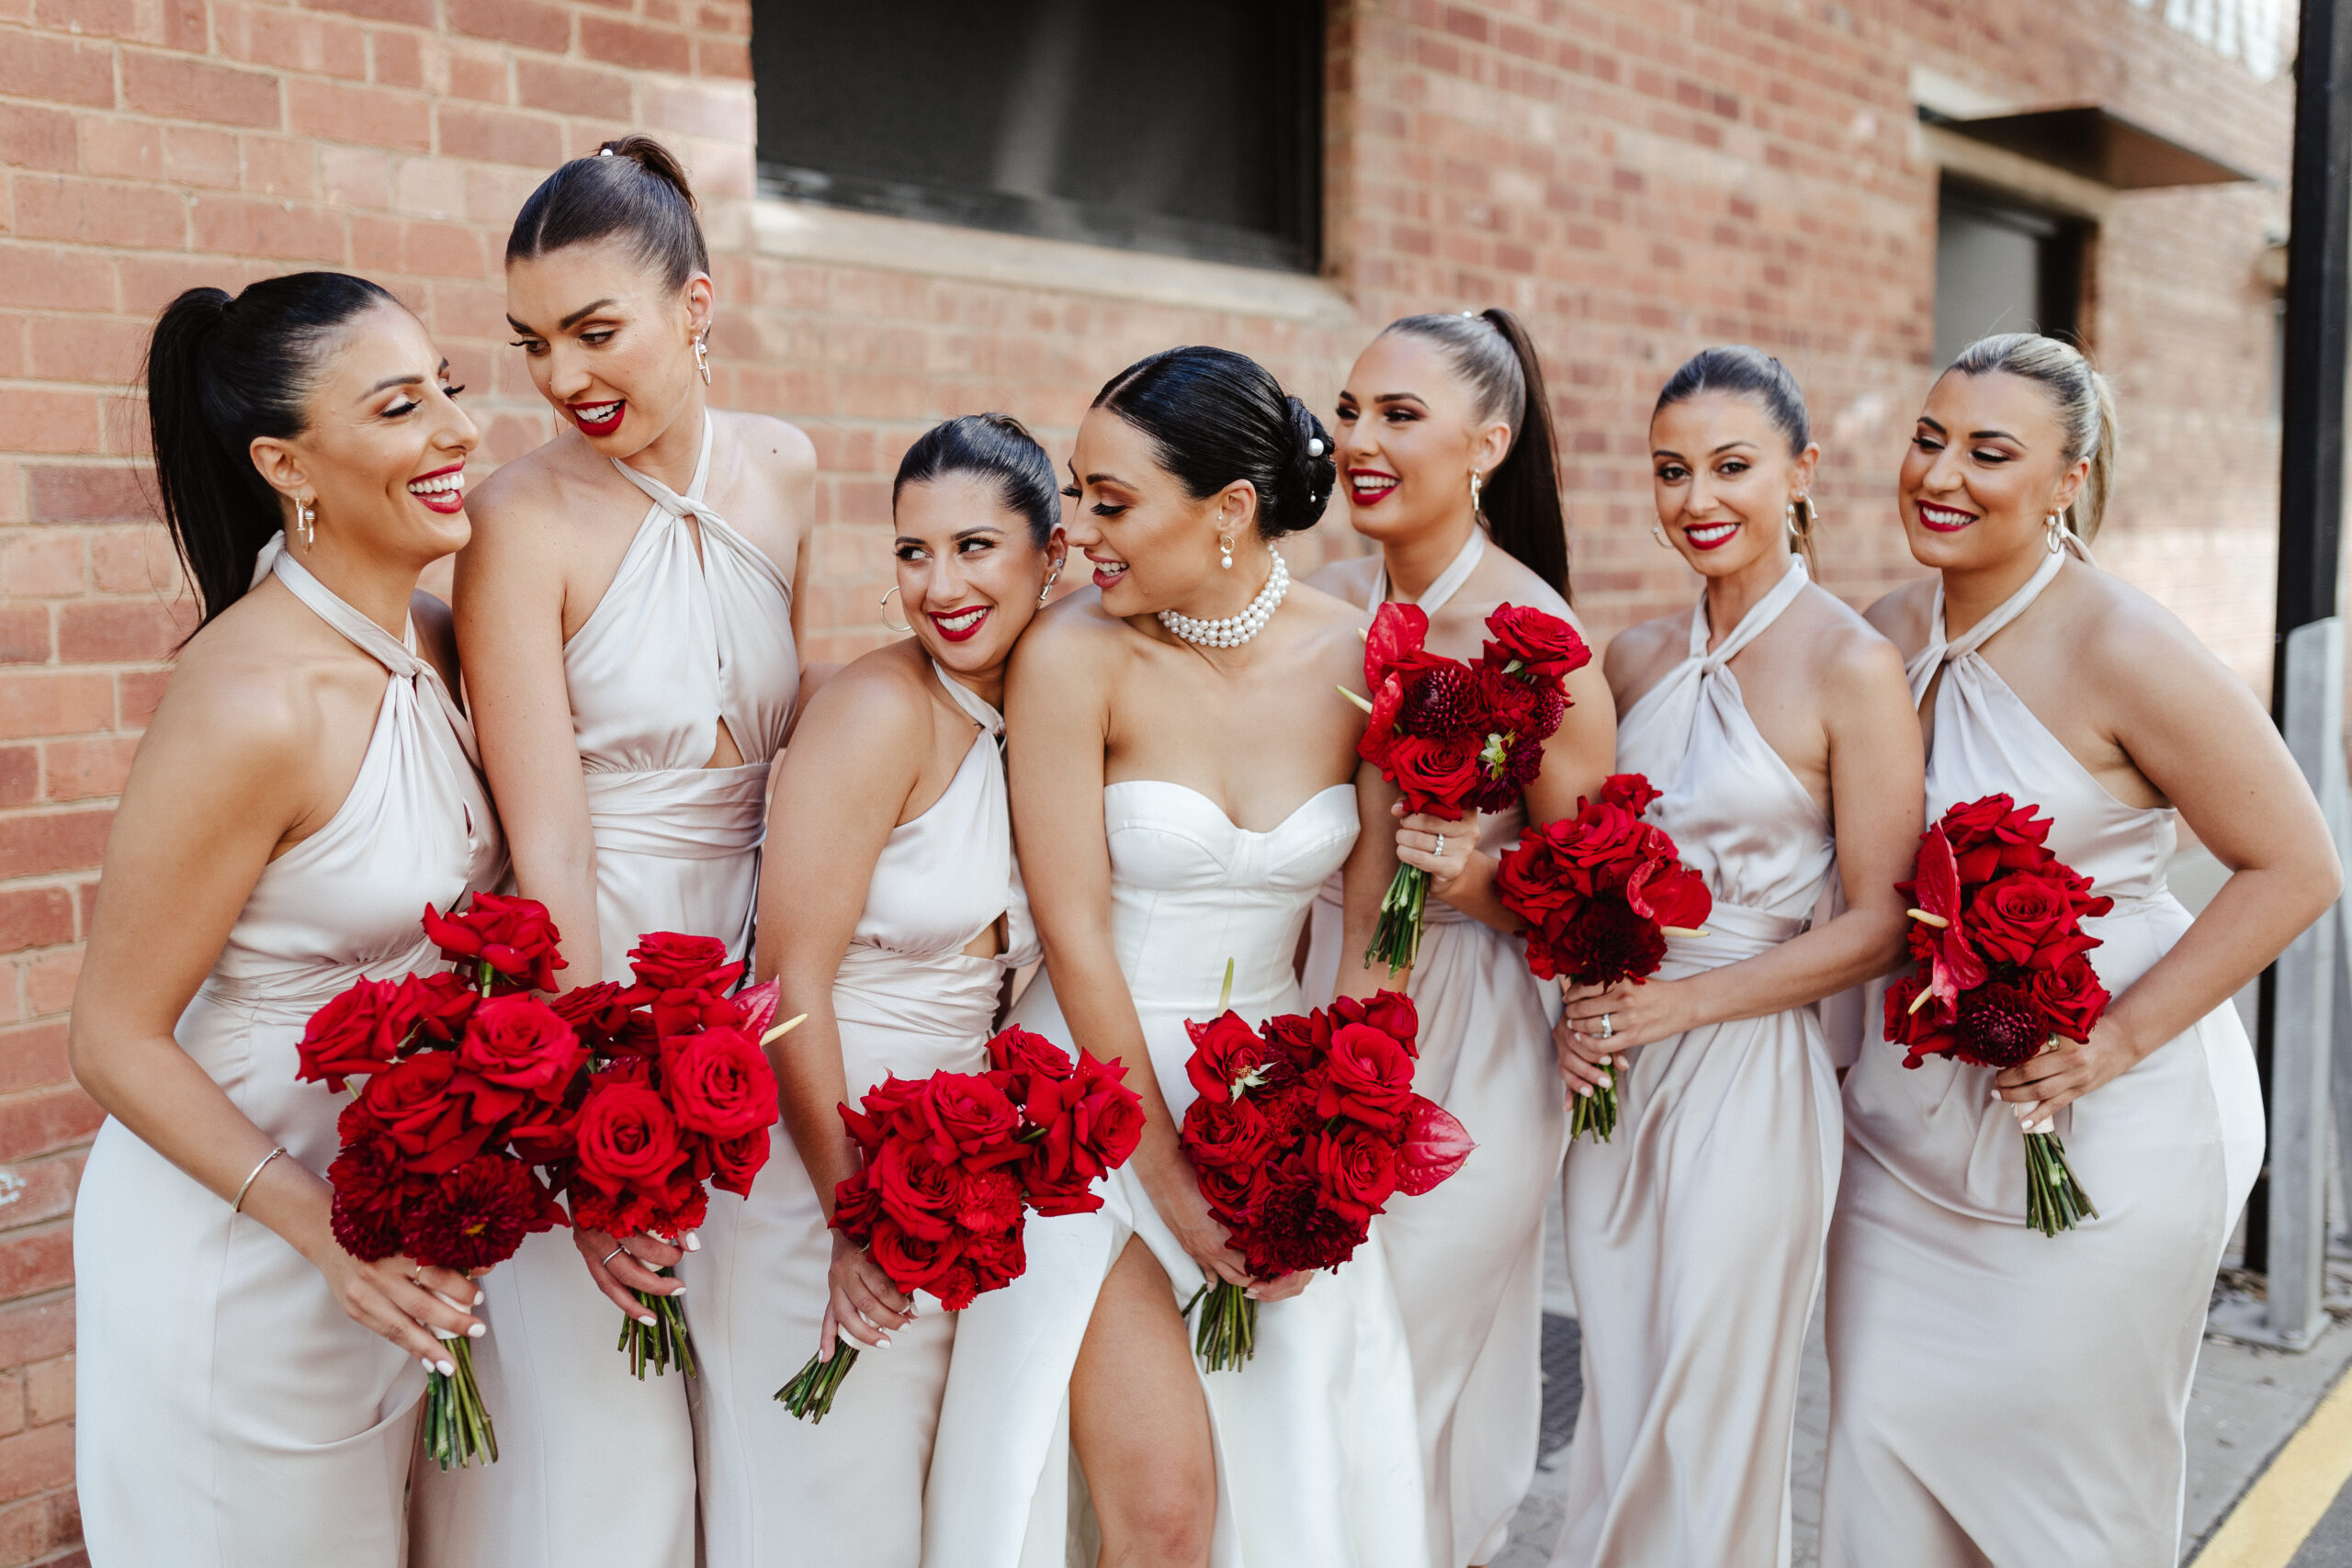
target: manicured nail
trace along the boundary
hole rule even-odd
[[[667,1293],[672,1297],[682,1296],[685,1292],[686,1288],[684,1283],[676,1283]]]
[[[479,1338],[484,1336],[489,1331],[486,1324],[477,1322],[467,1329],[466,1333],[469,1337]]]
[[[472,1304],[479,1305],[486,1302],[486,1292],[478,1289],[474,1293]]]
[[[1593,1086],[1589,1083],[1579,1083],[1577,1087],[1577,1091],[1579,1096],[1590,1096],[1593,1092]]]
[[[456,1369],[453,1361],[447,1359],[443,1359],[438,1362],[438,1370],[443,1377],[453,1376]]]
[[[438,1337],[446,1341],[458,1337],[457,1334],[453,1331],[436,1326],[433,1327],[433,1333]]]
[[[2033,1129],[2036,1133],[2046,1134],[2052,1132],[2054,1124],[2054,1118],[2045,1118]]]
[[[654,1314],[642,1314],[637,1318],[639,1323],[647,1326],[652,1326],[656,1325],[658,1320]]]
[[[875,1343],[875,1348],[880,1349],[887,1349],[891,1348],[891,1341],[886,1337],[878,1337]]]
[[[698,1234],[690,1230],[684,1237],[684,1249],[690,1252],[698,1251],[700,1247]]]
[[[420,1357],[421,1364],[425,1371],[430,1374],[437,1371],[435,1363],[431,1358]]]
[[[1997,1087],[1991,1090],[1989,1098],[1994,1102],[1998,1102],[2002,1098],[2002,1092]]]

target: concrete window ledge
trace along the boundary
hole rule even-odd
[[[1356,311],[1347,297],[1329,281],[1307,276],[865,213],[763,195],[752,204],[753,243],[758,254],[784,259],[920,274],[971,282],[1091,295],[1126,301],[1272,318],[1325,327],[1352,325]]]

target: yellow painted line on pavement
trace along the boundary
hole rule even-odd
[[[2192,1562],[2191,1568],[2286,1568],[2352,1474],[2352,1375],[2342,1378],[2247,1491]]]

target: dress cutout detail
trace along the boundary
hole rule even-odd
[[[2100,1216],[2052,1239],[2027,1228],[2023,1157],[2015,1116],[1991,1098],[1995,1071],[1933,1056],[1913,1070],[1873,1026],[1844,1086],[1849,1152],[1830,1252],[1828,1347],[1835,1385],[1822,1535],[1825,1568],[1856,1568],[1897,1558],[1925,1568],[2090,1562],[2136,1568],[2176,1563],[2186,1474],[2185,1413],[2213,1274],[2261,1159],[2265,1128],[2250,1043],[2227,1002],[2127,1072],[2057,1114],[2055,1129]],[[2104,943],[2087,955],[2107,989],[2119,996],[2177,942],[2192,921],[2165,880],[2177,843],[2176,811],[2120,802],[2030,711],[1983,656],[1982,648],[2025,612],[2065,565],[2053,552],[2013,596],[1959,637],[1948,637],[1939,587],[1928,646],[1907,665],[1916,699],[1939,675],[1925,805],[1931,822],[1954,804],[2002,792],[2053,820],[2047,847],[2116,901],[2112,913],[2083,922]],[[2006,1326],[2028,1320],[2034,1332],[2022,1339]],[[2022,1420],[2017,1390],[2032,1391]]]
[[[862,1355],[821,1427],[793,1419],[772,1398],[816,1349],[827,1297],[832,1239],[816,1193],[786,1131],[771,1131],[771,1156],[748,1200],[714,1192],[691,1307],[702,1367],[695,1409],[708,1568],[915,1568],[922,1556],[923,1494],[958,1315],[925,1298],[914,1321],[891,1334],[888,1352]],[[888,837],[831,993],[852,1105],[889,1074],[915,1079],[937,1071],[981,1072],[1005,974],[1038,957],[1014,858],[996,709],[939,671],[941,684],[979,729],[945,794]],[[972,957],[962,949],[1003,917],[1012,940],[999,957]]]
[[[1708,1025],[1640,1047],[1619,1076],[1621,1123],[1611,1142],[1571,1144],[1564,1185],[1567,1262],[1584,1335],[1585,1392],[1568,1463],[1567,1521],[1555,1562],[1564,1568],[1639,1568],[1668,1562],[1762,1568],[1790,1561],[1789,1483],[1800,1358],[1839,1174],[1838,1089],[1815,1010],[1805,1006],[1762,1017]],[[1793,558],[1784,577],[1711,652],[1706,598],[1694,610],[1686,659],[1623,715],[1618,771],[1642,773],[1662,792],[1645,817],[1668,832],[1716,899],[1702,937],[1670,937],[1661,978],[1677,979],[1758,955],[1804,931],[1834,863],[1834,842],[1825,813],[1753,724],[1730,663],[1806,589],[1804,563]]]
[[[799,673],[790,623],[791,588],[781,570],[702,499],[712,470],[717,417],[706,412],[696,471],[684,495],[622,463],[615,465],[651,502],[604,597],[564,648],[563,661],[594,840],[602,976],[627,982],[628,952],[642,933],[662,931],[721,938],[737,959],[749,956],[768,772],[797,700]],[[594,1288],[570,1232],[535,1235],[484,1283],[492,1331],[475,1370],[499,1425],[503,1459],[495,1465],[446,1472],[424,1466],[417,1483],[416,1568],[560,1568],[604,1562],[637,1568],[695,1568],[695,1464],[687,1380],[675,1372],[637,1380],[616,1347],[618,1310]],[[692,1326],[707,1249],[679,1265]],[[735,767],[708,767],[722,718],[745,761]]]
[[[1210,1554],[1214,1568],[1428,1568],[1410,1367],[1377,1232],[1337,1274],[1318,1274],[1297,1298],[1260,1307],[1256,1356],[1243,1370],[1203,1376],[1217,1465],[1218,1506]],[[932,1465],[924,1529],[930,1568],[1035,1568],[1091,1560],[1091,1516],[1074,1483],[1067,1425],[1069,1381],[1101,1286],[1131,1235],[1140,1235],[1169,1274],[1178,1306],[1203,1280],[1128,1168],[1104,1183],[1105,1208],[1094,1213],[1028,1221],[1026,1274],[1005,1290],[982,1295],[962,1316]],[[1250,1021],[1304,1008],[1291,962],[1314,892],[1346,856],[1358,832],[1352,785],[1326,788],[1265,833],[1238,828],[1208,796],[1170,781],[1109,783],[1102,797],[1112,872],[1112,934],[1164,1097],[1179,1121],[1194,1094],[1183,1067],[1192,1048],[1182,1021],[1213,1016],[1228,959],[1235,964],[1231,1008]],[[1041,976],[1016,1004],[1012,1021],[1073,1049],[1048,979]]]
[[[110,1117],[97,1134],[79,1190],[74,1224],[77,1344],[77,1477],[85,1541],[95,1562],[157,1568],[398,1567],[403,1562],[405,1498],[423,1379],[413,1357],[348,1319],[318,1270],[270,1229],[220,1200]],[[290,1158],[322,1175],[338,1150],[341,1096],[297,1078],[299,1040],[311,1013],[362,977],[383,979],[442,967],[417,923],[425,904],[445,909],[503,876],[503,848],[488,796],[472,764],[473,732],[430,663],[332,592],[290,555],[277,549],[261,561],[310,610],[387,670],[388,680],[363,761],[345,799],[325,825],[265,866],[211,970],[174,1031],[187,1052]]]

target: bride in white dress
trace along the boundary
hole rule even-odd
[[[1253,1283],[1201,1197],[1175,1130],[1190,1098],[1184,1020],[1212,1017],[1230,960],[1233,1008],[1250,1021],[1303,1007],[1292,964],[1309,905],[1325,878],[1345,863],[1349,953],[1363,952],[1395,859],[1389,833],[1357,834],[1359,818],[1387,822],[1388,791],[1354,756],[1363,720],[1332,689],[1361,686],[1360,616],[1348,604],[1290,582],[1272,541],[1318,517],[1335,478],[1324,429],[1255,362],[1222,350],[1186,347],[1147,358],[1113,379],[1080,424],[1074,454],[1070,543],[1091,561],[1095,587],[1043,614],[1016,653],[1007,694],[1014,826],[1049,972],[1017,1004],[1012,1021],[1125,1064],[1148,1112],[1147,1135],[1097,1213],[1029,1223],[1027,1274],[963,1314],[933,1454],[925,1519],[925,1562],[940,1568],[1038,1568],[1069,1561],[1248,1568],[1424,1568],[1427,1548],[1410,1368],[1393,1291],[1375,1238],[1336,1273]],[[1249,1284],[1261,1303],[1255,1359],[1238,1371],[1201,1374],[1180,1305],[1213,1278]],[[1369,995],[1386,976],[1348,963],[1340,991]]]

